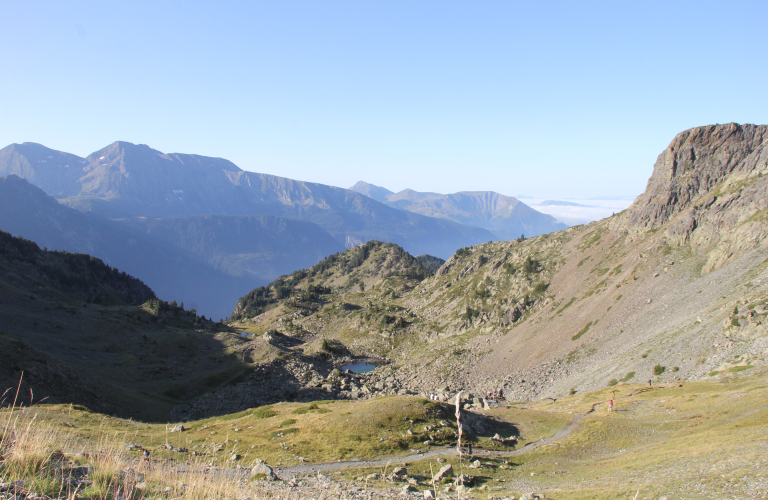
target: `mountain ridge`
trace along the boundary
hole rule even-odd
[[[423,253],[447,257],[457,248],[491,239],[493,235],[484,229],[397,210],[350,190],[260,173],[244,171],[226,159],[177,153],[166,154],[144,145],[135,145],[125,142],[116,142],[80,160],[87,163],[79,168],[82,175],[74,181],[81,189],[74,195],[72,185],[56,186],[49,172],[52,166],[42,160],[44,147],[10,145],[0,151],[0,176],[15,173],[33,182],[46,186],[46,191],[64,193],[60,201],[81,211],[91,211],[110,218],[141,217],[179,218],[200,215],[246,215],[263,214],[301,219],[316,223],[348,248],[372,239],[391,241],[417,254]],[[19,152],[21,148],[37,160],[24,163]]]
[[[351,189],[395,208],[428,216],[484,228],[494,233],[495,239],[506,240],[514,239],[523,234],[534,236],[563,229],[568,226],[557,221],[554,217],[537,211],[516,198],[507,196],[491,191],[465,191],[449,194],[423,192],[407,189],[394,193],[382,187],[359,181]]]

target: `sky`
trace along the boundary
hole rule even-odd
[[[643,191],[657,157],[677,133],[692,127],[718,123],[768,123],[768,66],[763,55],[768,44],[768,1],[585,2],[323,1],[225,2],[90,2],[0,1],[0,65],[0,146],[28,141],[84,156],[117,140],[146,144],[164,152],[193,153],[229,159],[244,169],[347,188],[360,179],[396,191],[407,188],[446,193],[467,190],[489,190],[544,199],[632,198]]]

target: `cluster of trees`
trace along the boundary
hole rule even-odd
[[[455,255],[459,258],[467,256],[471,254],[472,252],[472,247],[465,247],[458,249],[455,253]]]

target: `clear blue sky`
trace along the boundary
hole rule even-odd
[[[144,143],[165,152],[195,153],[228,158],[245,169],[347,187],[361,179],[396,190],[408,187],[424,191],[490,190],[548,198],[635,195],[643,190],[655,159],[677,133],[693,126],[731,122],[768,123],[768,63],[768,2],[614,2],[291,1],[259,2],[87,2],[57,1],[0,2],[3,23],[0,32],[0,146],[28,140],[84,156],[116,140]]]

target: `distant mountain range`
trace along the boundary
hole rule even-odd
[[[0,151],[0,175],[17,175],[36,185],[69,206],[111,218],[142,217],[176,218],[203,215],[247,215],[262,214],[300,219],[316,223],[343,245],[349,247],[374,239],[395,242],[415,254],[430,254],[447,258],[458,248],[493,239],[493,235],[484,229],[395,209],[351,190],[245,171],[225,159],[185,154],[164,154],[145,145],[116,142],[84,158],[52,150],[35,143],[12,144]]]
[[[87,253],[146,282],[162,299],[183,301],[208,316],[226,317],[239,296],[248,290],[299,269],[310,267],[329,255],[374,239],[394,243],[413,254],[447,259],[458,249],[494,240],[537,235],[566,227],[550,216],[539,213],[515,199],[490,192],[472,192],[443,195],[408,190],[395,194],[383,188],[359,182],[352,190],[244,171],[226,159],[186,154],[166,154],[144,145],[116,142],[83,158],[34,143],[12,144],[0,150],[0,229],[53,249]]]
[[[522,235],[535,236],[564,229],[568,226],[559,222],[553,217],[537,211],[513,197],[506,196],[490,191],[447,194],[418,192],[408,189],[395,193],[385,188],[361,181],[353,185],[350,189],[395,208],[439,219],[483,228],[493,233],[495,240],[509,240],[517,238]]]

